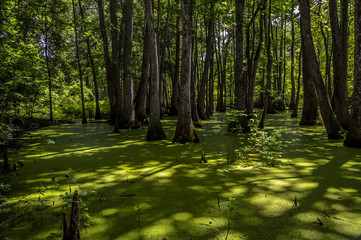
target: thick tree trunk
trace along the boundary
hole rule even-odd
[[[326,128],[328,138],[333,139],[340,139],[341,137],[340,132],[341,128],[333,112],[330,100],[328,96],[326,88],[324,84],[317,60],[317,58],[313,42],[311,30],[310,9],[309,0],[299,0],[300,13],[301,17],[301,32],[304,43],[303,53],[305,57],[306,61],[307,68],[312,79],[315,87],[316,88],[318,104],[319,104],[322,118]]]
[[[160,80],[159,71],[159,62],[157,46],[157,40],[155,34],[154,26],[152,0],[145,0],[145,12],[147,24],[149,28],[150,52],[151,68],[150,91],[150,122],[148,128],[147,136],[147,140],[160,140],[167,139],[165,135],[162,128],[160,118],[159,84]]]
[[[112,53],[111,60],[111,77],[113,82],[115,102],[115,109],[116,117],[115,122],[114,133],[119,131],[122,112],[121,92],[120,75],[120,50],[118,25],[118,19],[117,15],[118,7],[116,0],[110,0],[109,6],[110,10],[110,20],[112,28],[110,32],[112,41],[111,42]]]
[[[244,10],[245,0],[235,0],[236,10],[236,53],[235,66],[234,64],[235,70],[234,68],[235,80],[235,110],[245,110],[246,84],[246,79],[244,79],[243,68],[243,32],[244,14]]]
[[[354,86],[352,102],[351,117],[347,134],[344,143],[345,146],[361,148],[361,1],[355,1],[355,39],[354,72]]]
[[[301,118],[300,125],[308,125],[312,126],[316,125],[316,124],[318,117],[318,105],[314,103],[318,102],[317,101],[317,97],[312,77],[309,70],[308,69],[307,60],[303,51],[303,39],[302,41],[301,48],[302,65],[302,69],[303,91],[303,105],[302,114]]]
[[[341,0],[341,24],[339,24],[338,17],[338,13],[337,0],[329,0],[329,7],[332,38],[333,62],[333,75],[335,108],[335,112],[338,120],[343,128],[347,129],[349,117],[349,112],[347,94],[347,74],[348,52],[348,4],[349,0]]]
[[[80,53],[78,37],[78,31],[77,26],[78,28],[77,21],[76,12],[74,0],[72,0],[73,12],[73,20],[75,37],[76,53],[76,57],[77,61],[79,78],[80,82],[81,97],[82,113],[82,124],[87,124],[87,120],[86,115],[84,97],[83,82],[82,69],[80,59]]]
[[[192,25],[191,4],[191,0],[182,0],[182,26],[183,24],[182,32],[183,36],[182,41],[182,67],[181,74],[179,108],[178,106],[179,111],[177,125],[175,133],[173,138],[173,142],[178,142],[182,143],[191,142],[198,142],[199,140],[194,128],[192,120],[191,107],[191,100],[190,91],[191,80],[192,52],[192,35],[191,31]]]
[[[135,101],[135,111],[136,117],[139,122],[145,122],[146,120],[146,105],[147,91],[147,87],[149,75],[150,58],[149,33],[149,29],[147,25],[146,26],[144,36],[143,48],[143,52],[142,69],[140,82],[137,94]]]
[[[175,67],[173,79],[172,84],[172,90],[171,105],[169,113],[170,116],[174,116],[178,114],[177,105],[178,107],[179,97],[179,81],[180,55],[180,31],[179,27],[180,21],[180,15],[178,11],[177,13],[176,26],[176,40]],[[179,4],[179,0],[177,0],[177,7]]]
[[[213,42],[214,20],[214,1],[211,1],[210,8],[210,15],[208,21],[208,27],[206,45],[206,53],[202,78],[198,95],[197,103],[197,107],[198,113],[200,119],[206,119],[205,105],[206,89],[207,81],[208,83],[209,71],[211,62],[211,58],[213,46]]]
[[[119,127],[123,129],[131,129],[138,128],[139,126],[135,116],[134,101],[132,69],[132,49],[133,43],[132,45],[133,35],[133,0],[128,0],[125,2],[124,25],[124,46],[123,55],[124,53],[123,60],[123,105],[121,118]]]
[[[245,110],[246,105],[247,85],[247,78],[245,73],[243,70],[243,30],[244,16],[245,0],[236,0],[235,2],[236,10],[235,14],[236,20],[236,43],[235,62],[234,66],[235,82],[235,104],[234,109],[238,111]],[[237,131],[239,128],[239,124],[242,124],[242,127],[244,128],[247,121],[246,117],[243,116],[233,120],[229,123],[228,127],[228,131]],[[224,71],[226,63],[224,61],[224,67]]]
[[[264,103],[262,115],[260,122],[258,126],[261,130],[265,127],[265,123],[268,110],[268,105],[271,104],[269,94],[270,94],[272,77],[272,65],[271,42],[271,12],[272,0],[268,0],[269,2],[268,11],[268,15],[265,19],[265,25],[266,29],[267,29],[265,38],[267,57],[267,78],[265,91],[264,98]]]

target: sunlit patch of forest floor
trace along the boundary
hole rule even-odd
[[[78,189],[82,196],[82,239],[122,240],[147,239],[228,239],[352,239],[361,234],[361,150],[343,147],[342,141],[328,140],[323,126],[299,127],[299,119],[290,118],[290,111],[268,116],[267,129],[285,128],[284,138],[288,140],[297,139],[295,143],[284,148],[285,152],[276,167],[265,167],[242,160],[235,161],[234,149],[243,146],[238,137],[227,133],[227,125],[222,114],[216,114],[208,121],[202,122],[203,128],[197,130],[201,143],[181,145],[170,143],[176,123],[176,117],[165,117],[162,121],[168,140],[153,142],[145,141],[147,127],[134,130],[121,130],[120,134],[112,134],[112,127],[104,123],[70,124],[48,127],[27,134],[22,140],[23,146],[10,156],[11,164],[20,161],[25,165],[8,174],[2,180],[10,181],[11,190],[6,196],[6,201],[1,204],[1,236],[13,239],[61,239],[62,229],[62,213],[65,206],[70,206],[60,196]],[[207,163],[200,163],[202,153],[206,156]]]

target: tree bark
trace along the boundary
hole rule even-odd
[[[317,101],[317,97],[312,77],[308,68],[307,61],[304,52],[303,48],[304,50],[302,35],[301,38],[301,49],[302,65],[302,69],[303,91],[303,105],[302,114],[301,118],[300,125],[306,125],[315,126],[317,122],[318,116],[318,105],[314,103],[318,102]]]
[[[310,13],[310,9],[309,0],[299,0],[300,13],[301,19],[301,30],[302,38],[304,43],[303,47],[303,53],[306,60],[306,64],[311,78],[312,78],[315,89],[316,88],[318,104],[319,104],[322,118],[326,128],[327,134],[329,139],[340,139],[341,137],[340,132],[341,128],[334,114],[329,97],[328,96],[326,88],[324,84],[317,59],[312,37],[311,28]]]
[[[49,51],[48,30],[48,26],[47,13],[45,13],[45,51],[46,65],[48,77],[48,87],[49,105],[49,119],[52,123],[53,119],[53,111],[52,94],[52,85],[51,72],[49,64]]]
[[[115,81],[119,81],[119,79],[114,79],[112,67],[112,63],[110,59],[109,47],[108,38],[106,31],[105,22],[104,9],[104,5],[103,0],[97,0],[100,27],[100,31],[102,38],[104,59],[106,72],[107,88],[108,95],[110,106],[110,124],[116,124],[117,112],[117,105],[118,107],[117,101],[120,101],[120,99],[117,99],[115,88]]]
[[[194,124],[196,127],[200,127],[200,122],[197,110],[196,93],[197,70],[198,61],[198,57],[197,38],[197,32],[196,23],[195,21],[195,25],[193,28],[192,48],[193,50],[194,48],[193,55],[192,64],[191,71],[192,69],[191,82],[191,108],[192,120]]]
[[[354,86],[352,102],[351,118],[349,123],[349,127],[344,143],[345,146],[361,148],[361,1],[355,1],[355,41],[354,64]]]
[[[192,35],[191,31],[192,25],[191,2],[190,0],[182,0],[182,26],[183,24],[182,32],[183,36],[182,41],[182,67],[181,74],[179,107],[179,111],[177,125],[175,133],[173,138],[173,142],[178,142],[182,143],[191,142],[199,142],[199,139],[195,131],[192,120],[191,107],[190,88],[191,80],[192,52]]]
[[[334,89],[335,111],[338,120],[343,128],[347,129],[348,125],[349,116],[349,112],[347,94],[347,75],[348,53],[348,10],[349,0],[341,0],[341,23],[339,23],[338,19],[338,13],[337,0],[329,0],[329,4],[330,20],[332,36],[333,64],[333,77]]]
[[[132,60],[133,22],[133,0],[126,0],[125,4],[124,21],[124,34],[123,67],[123,105],[121,118],[119,127],[123,129],[132,129],[139,128],[139,126],[135,116],[134,101],[133,83],[132,70]]]
[[[173,79],[172,84],[172,90],[171,105],[169,113],[170,116],[174,116],[178,114],[177,105],[178,107],[179,97],[179,81],[180,55],[180,31],[179,27],[180,21],[180,14],[177,10],[176,29],[176,40],[175,67]],[[176,1],[178,7],[179,4],[179,0]]]
[[[145,0],[145,9],[146,21],[149,28],[150,51],[151,67],[150,92],[150,122],[148,128],[147,135],[147,139],[152,141],[156,140],[160,140],[167,139],[163,131],[160,119],[160,104],[159,97],[160,99],[159,90],[159,84],[160,80],[159,71],[159,62],[157,46],[157,40],[155,35],[153,13],[152,0]]]
[[[216,110],[220,112],[225,112],[226,110],[224,103],[224,93],[223,68],[221,59],[221,34],[222,30],[220,29],[219,31],[216,50],[215,49],[216,55],[216,59],[218,71],[218,88],[217,92],[218,94],[217,99],[217,103]],[[226,51],[226,49],[224,46],[224,51],[222,52]],[[221,24],[219,22],[219,29]]]
[[[212,54],[210,69],[210,72],[208,88],[208,98],[207,113],[208,115],[212,115],[214,110],[214,51],[213,53],[214,48],[213,47]]]
[[[302,51],[300,51],[299,58],[299,63],[298,67],[299,69],[298,73],[297,88],[297,93],[294,105],[293,105],[291,117],[298,117],[298,105],[299,105],[301,81],[300,82],[302,70]],[[316,111],[317,113],[317,108]]]
[[[211,1],[210,8],[209,12],[210,12],[209,18],[207,24],[208,25],[206,45],[206,53],[202,78],[198,95],[197,103],[197,107],[199,118],[203,120],[206,119],[205,105],[206,87],[208,81],[210,65],[211,63],[211,58],[213,46],[213,42],[214,20],[214,1]]]
[[[146,105],[147,91],[147,87],[149,75],[150,57],[149,52],[150,54],[149,37],[149,29],[146,23],[145,34],[144,32],[143,52],[142,69],[140,82],[137,94],[135,101],[135,111],[136,117],[139,122],[145,122],[146,120]]]
[[[295,107],[295,101],[296,91],[294,73],[294,57],[295,43],[294,45],[295,39],[295,28],[294,17],[295,19],[294,12],[294,1],[292,0],[291,20],[291,35],[292,39],[291,44],[291,90],[290,105],[290,109],[294,109]]]
[[[96,69],[94,64],[94,60],[92,54],[90,43],[90,37],[89,35],[86,39],[87,49],[87,53],[89,60],[90,65],[92,72],[93,81],[94,85],[94,91],[96,108],[95,115],[95,119],[97,120],[101,119],[101,115],[99,103],[99,91],[97,77]],[[84,12],[81,2],[81,0],[78,0],[78,3],[83,23],[85,19]]]
[[[268,10],[268,14],[265,18],[266,35],[265,37],[267,57],[267,74],[266,78],[267,78],[266,82],[266,86],[264,96],[263,109],[262,116],[260,122],[258,126],[260,129],[264,129],[268,110],[268,106],[271,102],[270,103],[270,98],[269,96],[271,87],[272,75],[272,67],[273,61],[272,63],[271,44],[271,12],[272,0],[268,0],[269,2]]]
[[[236,0],[235,4],[236,6],[236,54],[234,74],[235,76],[235,110],[245,110],[246,90],[246,79],[244,79],[243,68],[243,32],[244,14],[244,10],[245,0]]]
[[[249,76],[249,81],[247,95],[247,114],[248,114],[250,118],[252,114],[254,109],[254,95],[256,79],[257,72],[263,44],[264,34],[264,20],[265,16],[264,11],[266,9],[266,0],[262,0],[261,5],[261,9],[264,10],[260,14],[260,23],[259,34],[258,45],[256,49],[255,53],[251,60],[252,60],[251,67],[250,65],[249,71],[248,78]]]
[[[77,23],[76,10],[74,0],[72,0],[73,14],[73,20],[75,37],[76,53],[76,57],[77,61],[79,78],[80,82],[81,97],[82,115],[82,124],[87,124],[87,120],[86,115],[84,98],[83,81],[82,69],[80,59],[80,52],[78,40],[78,27]]]

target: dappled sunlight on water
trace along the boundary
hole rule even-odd
[[[112,133],[113,128],[104,123],[70,124],[45,128],[28,134],[23,140],[23,147],[11,155],[11,162],[22,161],[25,166],[19,169],[17,174],[9,175],[13,189],[6,202],[8,209],[15,217],[11,222],[11,228],[4,233],[12,239],[60,239],[61,230],[61,214],[64,204],[59,195],[76,190],[87,191],[86,203],[89,213],[91,226],[81,230],[82,239],[199,239],[224,239],[229,228],[228,239],[352,239],[361,233],[361,150],[342,147],[342,141],[328,140],[323,126],[303,127],[298,126],[299,119],[289,118],[290,111],[268,116],[267,129],[284,128],[283,138],[296,141],[285,148],[285,152],[276,168],[253,166],[251,161],[239,160],[234,163],[229,162],[235,148],[242,148],[242,139],[226,132],[227,127],[222,114],[217,114],[209,120],[202,123],[202,128],[196,130],[202,142],[198,144],[172,144],[171,140],[177,118],[167,117],[162,122],[168,140],[156,142],[145,142],[146,127],[135,130],[121,130],[119,134]],[[200,163],[202,153],[209,163]],[[53,140],[55,144],[49,144],[49,139]]]

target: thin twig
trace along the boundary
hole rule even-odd
[[[68,173],[65,174],[68,176],[69,180],[70,178],[81,190],[82,188],[72,176]]]

